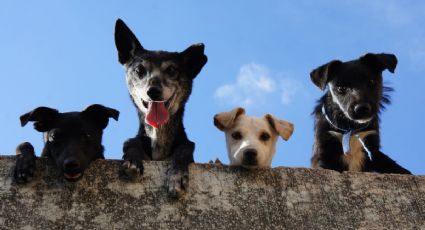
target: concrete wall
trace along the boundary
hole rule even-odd
[[[193,164],[190,169],[190,187],[186,196],[179,200],[168,199],[164,186],[165,175],[167,164],[163,162],[145,162],[145,175],[135,183],[120,181],[117,171],[120,161],[102,160],[97,161],[87,170],[83,179],[75,183],[66,182],[59,178],[53,166],[47,165],[44,160],[38,160],[37,172],[33,181],[25,185],[16,185],[12,179],[14,163],[14,157],[0,157],[0,229],[7,229],[190,229],[425,229],[425,176],[387,175],[368,173],[342,173],[326,170],[317,170],[298,168],[277,168],[270,170],[247,171],[232,167],[203,164]]]

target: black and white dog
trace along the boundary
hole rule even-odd
[[[127,84],[131,98],[137,109],[139,118],[139,128],[137,136],[126,141],[123,148],[124,153],[123,157],[124,161],[122,173],[130,179],[134,179],[138,175],[143,173],[142,160],[171,160],[172,164],[167,174],[168,193],[173,197],[178,197],[182,195],[188,184],[188,165],[193,161],[193,155],[195,144],[187,138],[183,122],[184,106],[191,93],[193,80],[198,74],[207,61],[207,57],[204,53],[204,44],[194,44],[182,52],[153,51],[145,50],[136,37],[123,21],[118,18],[115,28],[115,43],[118,51],[119,61],[125,68]]]
[[[385,105],[390,103],[390,96],[386,93],[393,89],[383,86],[382,72],[386,69],[393,73],[397,64],[397,57],[392,54],[376,54],[368,53],[358,59],[346,62],[335,60],[314,69],[310,74],[312,82],[322,90],[328,89],[318,102],[313,113],[315,117],[315,139],[312,161],[312,167],[331,169],[339,171],[372,171],[382,173],[391,173],[410,174],[410,172],[399,165],[380,151],[379,114]]]
[[[103,130],[107,127],[110,117],[118,121],[119,113],[117,110],[97,104],[88,106],[85,110],[78,112],[72,112],[60,113],[58,110],[46,107],[39,107],[25,114],[20,117],[21,125],[24,126],[29,122],[34,122],[34,129],[43,133],[44,139],[44,147],[41,156],[54,161],[57,167],[66,180],[71,181],[75,181],[81,178],[85,170],[91,162],[97,159],[104,159],[102,141]],[[15,171],[15,177],[18,182],[27,182],[33,174],[35,169],[35,162],[36,158],[33,146],[29,142],[24,142],[17,147],[16,151],[17,157]]]

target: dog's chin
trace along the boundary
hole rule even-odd
[[[371,121],[374,117],[375,116],[373,116],[366,118],[359,118],[355,119],[350,116],[348,118],[353,121],[359,124],[365,124]]]
[[[75,182],[81,179],[83,175],[83,173],[63,173],[63,175],[66,180],[71,182]]]
[[[242,160],[242,161],[240,165],[245,168],[248,169],[255,169],[259,168],[259,165],[257,160],[256,159],[254,160]]]
[[[371,118],[367,118],[369,119],[359,119],[354,121],[358,123],[360,124],[364,124],[369,122],[373,119]]]
[[[257,165],[252,165],[242,164],[241,167],[242,167],[249,170],[254,170],[259,168],[259,166]]]

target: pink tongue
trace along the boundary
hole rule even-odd
[[[165,106],[164,102],[158,102],[152,101],[154,102],[149,102],[147,114],[145,118],[145,122],[152,126],[152,127],[157,128],[164,124],[168,121],[169,117],[169,114]]]

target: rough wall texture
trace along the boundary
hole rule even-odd
[[[15,157],[0,157],[0,229],[204,229],[425,229],[425,176],[386,175],[369,173],[340,173],[332,171],[295,168],[277,168],[270,170],[246,171],[238,168],[205,164],[195,164],[190,167],[190,187],[185,197],[179,200],[168,199],[164,186],[167,163],[161,162],[145,162],[145,176],[135,183],[120,181],[117,171],[120,161],[101,160],[95,161],[86,172],[83,179],[75,183],[66,182],[59,178],[53,166],[48,165],[43,159],[38,159],[36,175],[31,182],[25,185],[16,185],[12,178]]]

